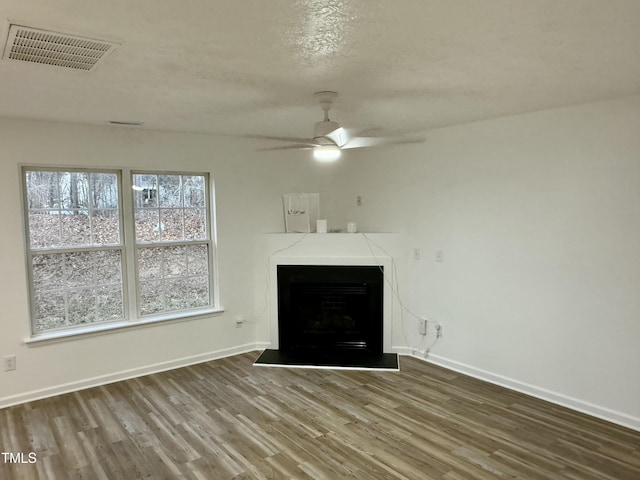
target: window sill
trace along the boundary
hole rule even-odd
[[[130,329],[134,329],[166,323],[190,320],[223,313],[226,310],[222,307],[183,313],[175,313],[141,319],[136,321],[123,321],[85,326],[81,328],[35,334],[23,341],[28,346],[33,346],[77,339]]]

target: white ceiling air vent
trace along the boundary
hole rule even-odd
[[[109,54],[118,45],[113,43],[31,28],[12,24],[10,27],[9,34],[5,48],[3,58],[41,64],[58,66],[87,71],[94,69],[98,62]]]

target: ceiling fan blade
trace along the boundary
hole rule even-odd
[[[249,134],[241,136],[244,138],[248,138],[259,139],[280,141],[293,142],[300,144],[303,144],[311,146],[315,146],[317,144],[313,140],[309,138],[287,137],[274,136],[262,135],[256,135]]]
[[[326,138],[328,138],[340,147],[341,147],[348,143],[350,139],[349,133],[347,129],[340,127],[325,135]]]
[[[343,149],[362,148],[373,147],[385,145],[390,145],[414,143],[422,143],[426,140],[423,138],[405,138],[373,137],[355,137],[349,141],[346,145],[342,146]]]
[[[342,146],[343,149],[362,148],[372,147],[382,145],[388,143],[387,139],[379,137],[356,137],[349,140],[349,142]]]
[[[418,143],[422,143],[426,142],[424,137],[419,137],[421,138],[401,139],[400,139],[390,142],[392,144],[405,144]]]
[[[352,137],[376,137],[378,138],[383,136],[384,132],[383,128],[379,127],[369,127],[352,132]]]
[[[276,147],[260,148],[255,151],[262,151],[283,150],[295,149],[304,150],[308,150],[313,148],[318,145],[314,144],[296,144],[292,145]]]

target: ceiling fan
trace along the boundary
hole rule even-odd
[[[337,95],[335,91],[321,91],[314,93],[314,97],[319,101],[320,106],[324,113],[324,120],[314,123],[313,138],[307,138],[283,137],[273,136],[251,135],[252,138],[257,138],[293,142],[291,145],[258,149],[262,151],[293,149],[312,150],[314,159],[323,162],[333,162],[340,158],[342,150],[347,149],[373,147],[386,144],[413,143],[423,142],[424,138],[382,137],[357,135],[353,129],[345,129],[336,122],[329,119],[329,111]]]

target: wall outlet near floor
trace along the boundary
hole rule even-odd
[[[413,251],[413,256],[414,260],[420,260],[421,256],[420,248],[415,247]]]
[[[362,198],[359,194],[356,198],[356,202],[357,206],[362,206]]]
[[[240,314],[235,316],[235,324],[236,328],[241,328],[243,325],[245,320],[243,315]]]
[[[436,324],[435,328],[436,332],[436,338],[440,338],[442,335],[442,326],[440,324]]]
[[[419,331],[420,335],[426,335],[427,333],[427,321],[423,319],[420,319],[419,322]]]
[[[443,263],[443,250],[436,250],[435,255],[435,261],[439,263]]]
[[[16,370],[16,356],[14,355],[4,356],[4,371],[9,371]]]

